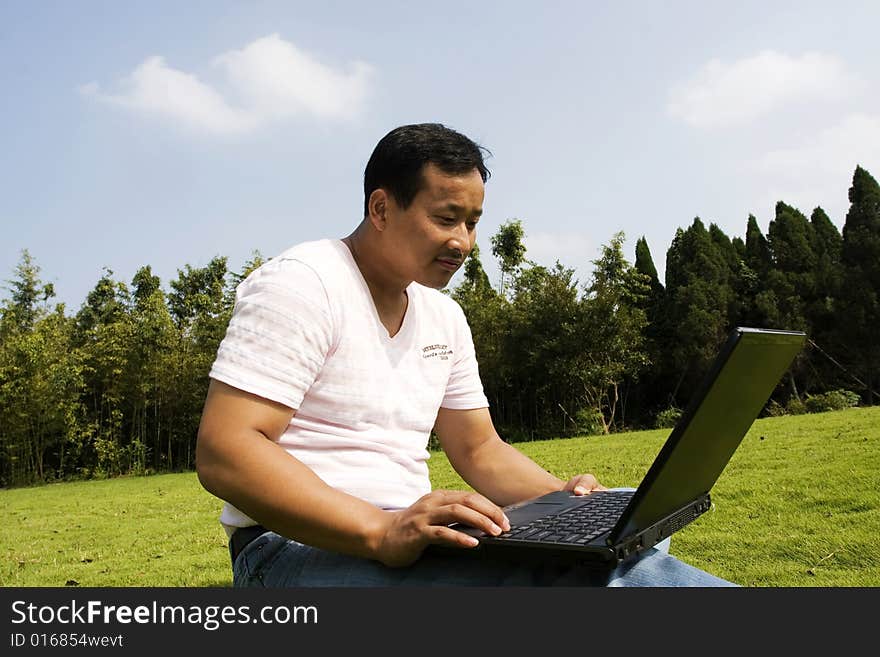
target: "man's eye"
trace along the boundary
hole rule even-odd
[[[444,223],[450,225],[451,225],[457,222],[457,219],[453,217],[449,217],[439,216],[438,219]]]

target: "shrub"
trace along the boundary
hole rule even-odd
[[[682,410],[673,406],[664,410],[657,414],[654,425],[656,429],[674,427],[683,414]]]
[[[799,415],[806,414],[808,411],[803,401],[796,397],[791,397],[786,404],[785,409],[787,415]]]
[[[813,396],[808,394],[803,404],[808,412],[813,413],[841,410],[857,406],[860,399],[858,395],[851,391],[843,389],[839,389]]]
[[[575,414],[575,419],[578,431],[582,435],[598,435],[604,433],[603,423],[601,415],[594,409],[588,408],[581,408]]]
[[[774,400],[770,400],[766,407],[764,412],[767,417],[779,417],[783,416],[787,414],[786,409],[783,405]]]

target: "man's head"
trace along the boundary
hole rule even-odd
[[[365,169],[365,218],[362,226],[368,227],[372,254],[382,277],[392,286],[407,285],[411,280],[433,288],[444,288],[475,245],[477,223],[483,211],[484,183],[490,175],[483,161],[482,148],[463,135],[438,124],[407,125],[393,130],[378,143]]]
[[[382,188],[392,195],[401,208],[407,209],[424,183],[423,170],[426,165],[432,164],[443,173],[451,175],[467,174],[476,169],[485,184],[490,175],[483,160],[484,149],[464,135],[440,124],[427,123],[401,126],[391,131],[378,142],[366,166],[364,174],[364,217],[369,216],[369,199],[374,190]]]

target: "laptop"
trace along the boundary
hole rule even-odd
[[[806,336],[803,332],[737,327],[732,331],[686,409],[635,491],[598,491],[582,497],[562,490],[504,508],[512,529],[496,537],[469,526],[457,524],[452,527],[479,539],[478,547],[468,550],[431,546],[442,553],[545,562],[555,560],[609,568],[648,549],[695,520],[711,507],[710,491],[785,372],[804,345]]]

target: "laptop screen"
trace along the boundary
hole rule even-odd
[[[636,533],[674,513],[711,489],[776,386],[805,342],[805,333],[762,329],[736,328],[727,340],[691,402],[667,440],[639,487],[611,537],[612,541]]]

